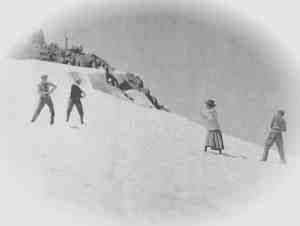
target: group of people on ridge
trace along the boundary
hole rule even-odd
[[[218,151],[220,155],[224,149],[224,145],[222,133],[220,125],[218,119],[218,115],[216,109],[216,104],[214,100],[210,99],[205,102],[205,109],[201,109],[200,114],[202,118],[206,121],[207,132],[206,141],[204,147],[204,151],[207,152],[209,148]],[[282,133],[287,131],[286,122],[284,118],[285,112],[282,110],[278,110],[272,119],[270,127],[270,131],[268,136],[265,142],[264,152],[261,161],[267,161],[269,151],[273,144],[275,143],[278,149],[280,157],[282,163],[286,163],[283,145],[283,138]],[[57,87],[56,85],[48,81],[48,75],[41,75],[41,81],[38,85],[38,92],[40,96],[38,105],[35,111],[31,121],[32,123],[36,120],[44,106],[47,105],[49,108],[51,117],[50,122],[51,126],[54,122],[55,113],[51,95]],[[67,123],[70,117],[71,112],[75,104],[75,106],[79,114],[81,123],[84,124],[84,114],[81,99],[86,96],[85,92],[80,88],[81,83],[81,79],[76,79],[74,84],[72,84],[71,88],[69,101],[67,109],[66,118]]]
[[[51,96],[51,95],[57,87],[56,85],[48,81],[48,75],[42,75],[41,77],[41,81],[38,85],[38,89],[39,99],[38,105],[35,111],[31,120],[31,122],[35,122],[45,105],[47,105],[50,111],[50,124],[51,126],[54,122],[55,112],[53,102]],[[81,102],[81,98],[85,97],[86,95],[84,91],[80,88],[81,83],[81,79],[76,79],[75,83],[71,86],[70,96],[67,109],[66,116],[66,120],[68,123],[70,116],[71,112],[74,106],[76,107],[80,117],[80,120],[81,124],[84,124],[84,114],[83,107]]]

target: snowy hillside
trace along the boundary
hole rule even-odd
[[[199,125],[177,115],[140,106],[96,89],[90,74],[94,72],[92,69],[82,68],[30,60],[23,61],[11,60],[2,60],[0,64],[0,89],[2,89],[0,118],[1,122],[1,159],[8,160],[11,169],[17,170],[13,175],[20,185],[33,193],[32,198],[57,202],[57,208],[71,209],[73,205],[97,216],[117,216],[123,219],[159,222],[186,219],[207,219],[209,215],[225,216],[236,210],[235,206],[246,205],[251,200],[255,200],[262,190],[284,171],[284,166],[279,165],[277,152],[270,152],[270,162],[262,163],[258,161],[262,152],[262,147],[225,135],[225,152],[223,156],[216,155],[212,152],[206,153],[202,152],[202,144],[205,138],[205,129]],[[70,124],[65,123],[66,106],[72,80],[67,71],[77,71],[83,80],[83,88],[88,95],[83,101],[87,124],[78,129],[70,127],[80,125],[76,110],[72,112]],[[37,84],[44,73],[49,74],[49,80],[59,86],[53,95],[54,106],[56,112],[55,125],[49,126],[49,111],[46,106],[37,121],[32,124],[30,120],[37,103]],[[237,208],[240,212],[244,208]]]

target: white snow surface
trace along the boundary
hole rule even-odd
[[[264,163],[258,161],[263,151],[262,147],[236,138],[224,135],[225,148],[224,155],[218,155],[213,152],[203,153],[202,148],[206,132],[205,128],[178,115],[140,106],[94,89],[89,74],[98,72],[94,69],[83,68],[32,60],[17,60],[7,59],[0,62],[1,109],[0,113],[1,127],[1,160],[8,163],[11,175],[20,187],[35,200],[41,203],[52,203],[55,209],[73,213],[75,223],[77,215],[86,214],[97,219],[109,218],[116,219],[121,224],[136,222],[153,224],[191,221],[195,222],[212,219],[220,219],[243,210],[260,195],[277,184],[280,176],[287,169],[278,163],[278,153],[270,151],[270,162]],[[38,100],[36,85],[40,80],[40,74],[49,74],[49,81],[59,86],[52,96],[56,113],[54,126],[49,125],[50,116],[46,106],[37,121],[31,124],[30,120]],[[82,87],[88,95],[83,101],[86,121],[86,125],[80,126],[76,109],[73,110],[70,124],[65,123],[65,113],[72,80],[67,71],[77,71],[83,82]],[[87,221],[78,225],[90,225]],[[79,129],[71,128],[78,125]]]

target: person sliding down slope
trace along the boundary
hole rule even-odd
[[[41,81],[38,85],[38,92],[40,96],[38,106],[34,113],[33,118],[32,116],[31,122],[33,122],[37,119],[43,108],[46,104],[49,108],[51,116],[50,122],[51,126],[54,122],[54,118],[55,114],[53,103],[50,94],[58,87],[55,85],[47,81],[48,77],[48,75],[42,75],[41,77]]]
[[[217,116],[216,105],[214,100],[207,100],[205,103],[206,107],[206,111],[201,111],[200,113],[202,117],[206,122],[208,132],[207,134],[205,146],[204,151],[207,152],[207,149],[210,148],[214,150],[218,150],[221,155],[224,148],[222,134],[218,120]]]
[[[119,86],[118,80],[112,75],[111,70],[108,66],[105,66],[104,69],[105,69],[105,73],[106,81],[107,83],[112,85],[113,86],[118,88]]]
[[[84,124],[84,115],[81,99],[82,98],[86,96],[85,92],[80,88],[81,80],[79,79],[74,82],[76,83],[71,86],[71,90],[70,97],[67,110],[67,115],[66,120],[68,123],[70,116],[70,115],[74,105],[75,105],[80,116],[81,125],[82,124]]]

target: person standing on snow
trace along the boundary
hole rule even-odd
[[[278,150],[280,157],[282,163],[286,163],[285,155],[283,145],[283,139],[282,132],[286,132],[287,131],[286,122],[284,118],[285,112],[282,110],[278,110],[276,114],[273,117],[271,122],[270,129],[271,129],[267,138],[265,144],[264,152],[261,161],[267,161],[269,151],[273,144],[275,143],[278,149]]]
[[[79,79],[77,79],[75,83],[71,87],[70,99],[68,105],[67,112],[67,116],[66,120],[68,123],[70,116],[70,115],[74,105],[75,105],[80,116],[81,125],[82,124],[84,124],[84,118],[83,120],[84,115],[81,99],[82,98],[86,96],[85,92],[80,88],[81,80]]]
[[[48,77],[48,75],[42,75],[41,77],[41,81],[38,85],[38,92],[40,96],[38,106],[31,120],[31,122],[34,122],[37,118],[41,112],[44,106],[47,105],[49,108],[51,116],[50,122],[51,126],[54,122],[54,118],[55,114],[53,103],[50,94],[58,87],[55,85],[47,81]]]
[[[206,121],[207,131],[208,129],[206,140],[204,151],[207,152],[207,149],[210,148],[213,150],[218,150],[219,154],[222,154],[222,150],[224,149],[222,134],[218,120],[215,101],[210,99],[210,100],[205,101],[206,109],[200,112],[201,117]]]

